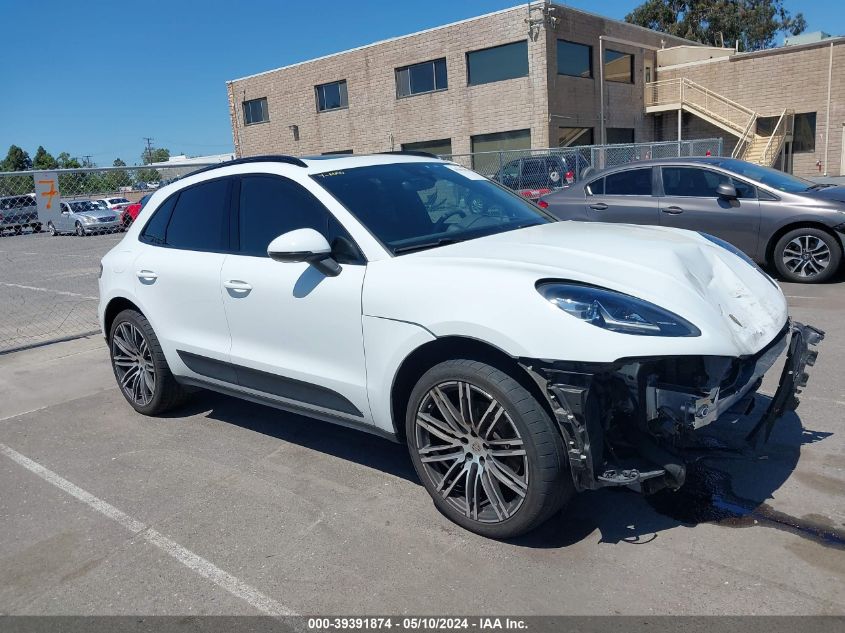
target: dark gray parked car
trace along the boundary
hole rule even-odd
[[[38,217],[36,200],[33,193],[13,196],[0,197],[0,234],[5,229],[12,229],[16,234],[20,234],[24,228],[29,227],[35,232],[41,232],[42,226]]]
[[[845,237],[845,188],[813,183],[776,170],[729,158],[701,157],[637,162],[587,175],[578,184],[541,197],[539,204],[560,219],[657,225],[687,229],[709,233],[733,244],[757,262],[775,267],[785,280],[808,283],[824,281],[833,275],[841,262]]]

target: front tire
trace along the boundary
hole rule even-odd
[[[78,220],[75,225],[75,232],[77,236],[82,237],[86,235],[86,232],[84,228]]]
[[[187,399],[188,395],[184,388],[178,384],[170,371],[159,342],[148,320],[139,311],[128,309],[119,313],[113,321],[109,335],[109,348],[113,370],[121,392],[129,403],[137,412],[151,416],[159,415],[181,404]]]
[[[781,237],[776,244],[773,253],[773,258],[776,269],[785,280],[800,283],[819,283],[827,280],[837,271],[842,257],[842,249],[836,238],[821,229],[813,228],[799,228],[788,232]]]
[[[49,234],[54,237],[58,235],[58,233],[55,227],[52,222],[48,222],[47,226]]]
[[[492,366],[474,360],[451,360],[436,365],[421,377],[411,394],[406,415],[406,436],[414,467],[437,508],[454,522],[471,531],[496,539],[511,538],[535,529],[560,509],[574,492],[563,441],[548,413],[532,394],[511,376]]]

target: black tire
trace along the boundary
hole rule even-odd
[[[787,281],[799,283],[818,283],[826,281],[834,275],[838,269],[842,258],[842,247],[834,236],[821,229],[807,227],[790,230],[780,238],[773,249],[773,263],[779,274]]]
[[[79,221],[77,221],[75,227],[75,231],[76,235],[80,237],[84,237],[86,235],[86,231],[82,225]]]
[[[21,226],[15,226],[14,229],[14,234],[17,235],[21,235],[23,231],[23,227]]]
[[[561,509],[574,492],[565,449],[561,436],[550,416],[529,390],[511,376],[494,367],[474,360],[457,359],[440,363],[429,370],[419,379],[410,396],[406,414],[406,437],[411,458],[417,473],[438,509],[452,521],[473,532],[495,539],[513,538],[536,528]],[[470,384],[473,413],[469,417],[474,430],[461,440],[462,444],[447,443],[435,453],[431,449],[438,442],[446,442],[417,425],[417,415],[421,408],[436,417],[438,411],[432,406],[434,389],[456,389],[460,394],[461,384]],[[516,488],[503,487],[490,465],[491,461],[498,465],[504,463],[525,482],[524,492],[520,495],[513,492]],[[479,415],[488,402],[492,410],[494,400],[503,410],[500,417]],[[452,462],[438,460],[452,451],[458,454],[463,450],[471,453]],[[501,457],[502,453],[513,453],[521,440],[524,455]],[[501,423],[517,433],[509,445],[507,440],[508,432],[502,430]],[[425,465],[419,449],[426,451],[427,460],[439,459],[432,465]],[[447,481],[464,481],[453,486],[445,486],[450,472],[460,472]],[[474,507],[468,502],[470,486],[475,490]],[[451,489],[447,497],[438,490],[441,485]],[[508,504],[514,509],[501,513],[497,509]],[[492,448],[486,442],[495,442],[506,450]],[[494,483],[497,491],[491,495],[487,490]],[[496,495],[502,504],[490,502]],[[499,456],[491,457],[495,449]],[[486,506],[479,495],[487,499]]]
[[[133,309],[128,309],[119,313],[112,323],[109,334],[109,349],[113,370],[121,392],[129,403],[137,412],[150,416],[159,415],[184,403],[190,395],[174,378],[169,368],[158,340],[150,324],[143,314]],[[150,353],[150,360],[154,369],[153,381],[154,385],[152,396],[148,402],[143,403],[136,401],[121,383],[123,368],[119,367],[116,361],[116,355],[120,354],[120,349],[115,340],[115,336],[122,324],[127,324],[140,333]]]
[[[31,226],[33,233],[40,233],[42,230],[42,225],[39,223],[35,223],[37,224],[32,224]]]

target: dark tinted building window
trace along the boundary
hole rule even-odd
[[[604,54],[604,80],[612,82],[633,83],[633,65],[634,55],[607,49]]]
[[[604,190],[604,195],[641,195],[646,196],[651,195],[652,185],[652,172],[651,168],[645,168],[641,169],[634,169],[611,174],[605,177]]]
[[[316,86],[317,107],[318,111],[323,111],[344,108],[348,107],[348,103],[347,84],[345,80]]]
[[[633,128],[606,128],[605,132],[607,144],[620,144],[635,143],[635,132]]]
[[[402,150],[411,151],[424,151],[438,156],[443,155],[451,155],[452,153],[451,139],[441,139],[439,140],[425,141],[401,144]]]
[[[793,152],[811,152],[815,151],[816,120],[816,112],[804,113],[796,114],[794,118],[794,125],[793,148]]]
[[[402,97],[417,94],[447,89],[446,58],[422,63],[396,69],[397,96]]]
[[[268,244],[280,235],[296,229],[311,228],[324,235],[337,253],[337,259],[342,263],[350,263],[358,251],[348,234],[321,203],[309,192],[297,183],[280,177],[268,176],[248,176],[241,179],[239,214],[240,254],[266,257]]]
[[[527,41],[513,43],[467,53],[468,84],[475,85],[499,81],[528,75],[528,52]]]
[[[593,128],[571,127],[560,127],[558,131],[558,147],[564,147],[590,145],[594,144],[594,137]]]
[[[230,178],[222,178],[192,186],[181,191],[172,212],[165,236],[165,245],[180,249],[208,251],[228,251],[229,197]]]
[[[561,75],[566,75],[578,77],[589,78],[593,77],[592,58],[592,46],[571,42],[564,40],[557,40],[557,73]]]
[[[243,102],[244,123],[247,125],[269,121],[268,107],[266,98],[260,98]]]

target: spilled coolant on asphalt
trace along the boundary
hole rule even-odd
[[[738,496],[733,491],[731,477],[728,473],[698,463],[688,467],[686,481],[681,489],[675,492],[666,490],[647,497],[648,503],[659,513],[686,524],[711,523],[726,527],[739,528],[758,526],[767,527],[790,533],[832,549],[845,550],[845,530],[836,527],[824,517],[816,515],[799,518],[776,510],[767,504]]]

